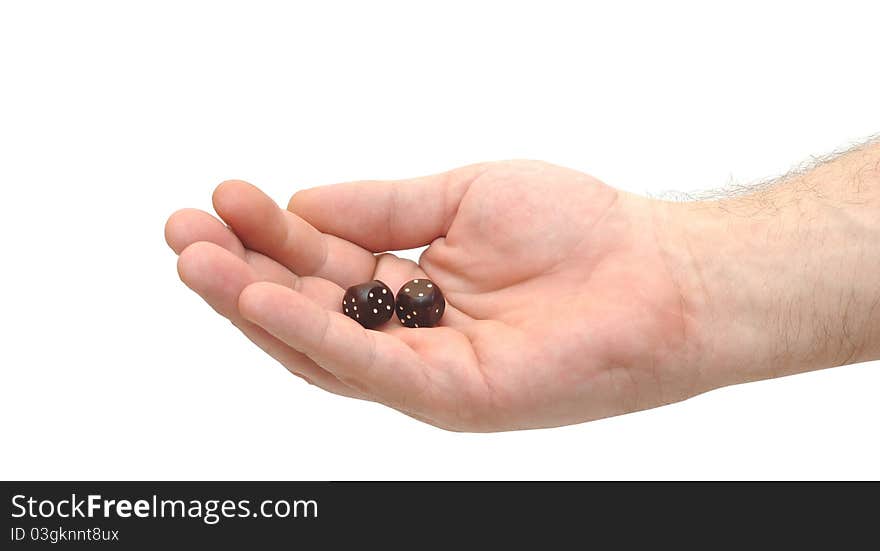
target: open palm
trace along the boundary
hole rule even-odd
[[[188,209],[173,214],[166,227],[166,239],[179,256],[179,271],[183,281],[292,372],[331,392],[381,402],[423,421],[449,429],[486,431],[561,425],[623,413],[678,400],[700,391],[698,379],[684,368],[692,342],[682,296],[658,242],[659,202],[617,191],[584,174],[541,162],[513,161],[469,166],[438,175],[404,181],[347,183],[299,191],[284,211],[252,185],[236,181],[222,183],[214,193],[214,208],[228,226],[205,212]],[[383,280],[392,290],[415,277],[429,277],[443,290],[449,306],[438,328],[406,329],[393,319],[378,330],[366,330],[339,312],[345,287],[373,279]],[[383,252],[417,247],[429,244],[418,264]]]

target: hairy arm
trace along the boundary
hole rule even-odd
[[[880,145],[873,143],[745,193],[716,200],[673,203],[623,193],[581,172],[531,160],[487,163],[404,181],[361,181],[301,190],[285,211],[254,186],[241,182],[224,182],[214,194],[214,205],[222,220],[189,208],[172,215],[165,234],[178,254],[180,277],[262,348],[295,373],[330,392],[382,402],[420,420],[445,428],[486,431],[558,426],[654,407],[725,385],[880,358]],[[378,278],[394,290],[413,278],[430,278],[447,296],[447,312],[439,328],[409,329],[393,322],[369,332],[339,311],[345,287]],[[381,251],[428,245],[418,264]]]
[[[682,291],[682,310],[698,329],[693,336],[705,381],[712,387],[785,375],[880,358],[880,143],[874,141],[806,170],[799,171],[747,193],[712,201],[657,204],[661,243],[671,270]]]

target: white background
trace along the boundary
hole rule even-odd
[[[880,478],[878,434],[880,367],[877,362],[719,390],[666,408],[560,429],[483,435],[447,433],[379,406],[330,396],[286,373],[180,283],[162,232],[166,216],[181,206],[210,209],[210,191],[224,178],[243,178],[261,187],[282,204],[299,188],[351,179],[408,177],[477,161],[518,157],[539,158],[592,173],[614,186],[639,193],[698,190],[774,176],[806,158],[848,145],[880,130],[877,3],[712,3],[542,2],[340,2],[4,2],[0,7],[0,218],[4,239],[0,405],[0,479],[333,479]]]

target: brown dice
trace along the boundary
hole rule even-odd
[[[411,280],[403,285],[397,293],[395,311],[403,326],[415,328],[436,326],[445,311],[445,299],[439,287],[429,279],[420,278]]]
[[[394,310],[395,300],[391,291],[382,281],[374,280],[348,288],[344,296],[342,306],[344,314],[358,322],[364,327],[370,329],[382,325],[390,319]]]

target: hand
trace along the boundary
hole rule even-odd
[[[703,389],[696,371],[675,368],[688,356],[689,321],[681,310],[680,290],[670,276],[655,236],[651,201],[613,189],[584,174],[543,163],[515,161],[465,167],[441,175],[396,182],[361,182],[315,188],[295,194],[286,212],[250,184],[232,181],[220,185],[214,195],[215,210],[230,228],[205,213],[188,209],[174,214],[166,227],[167,242],[178,252],[180,277],[262,348],[295,373],[331,392],[379,401],[426,422],[450,429],[483,431],[561,425],[633,411],[684,398]],[[379,331],[367,331],[339,312],[345,287],[371,279],[380,279],[396,291],[407,279],[429,277],[441,287],[449,304],[439,328],[405,329],[394,318]],[[418,264],[385,253],[375,257],[374,252],[427,246]]]
[[[381,402],[425,422],[452,430],[490,431],[563,425],[634,411],[676,401],[719,386],[782,374],[776,367],[781,361],[763,324],[768,321],[767,249],[749,242],[749,237],[766,229],[730,213],[730,206],[717,202],[677,205],[620,192],[582,173],[539,162],[515,161],[468,166],[444,174],[396,182],[360,182],[321,187],[298,192],[284,211],[253,186],[237,181],[222,183],[214,193],[214,208],[228,226],[200,211],[186,210],[173,214],[166,227],[167,241],[178,253],[181,279],[290,371],[333,393]],[[438,328],[407,329],[393,319],[378,331],[366,330],[339,312],[345,287],[378,278],[395,290],[408,280],[421,277],[435,280],[447,298],[447,311]],[[428,246],[418,264],[381,252]],[[784,298],[799,286],[781,277],[777,298]],[[747,244],[732,256],[726,252],[738,238]],[[798,370],[824,367],[815,357]],[[727,271],[740,279],[725,279]]]

